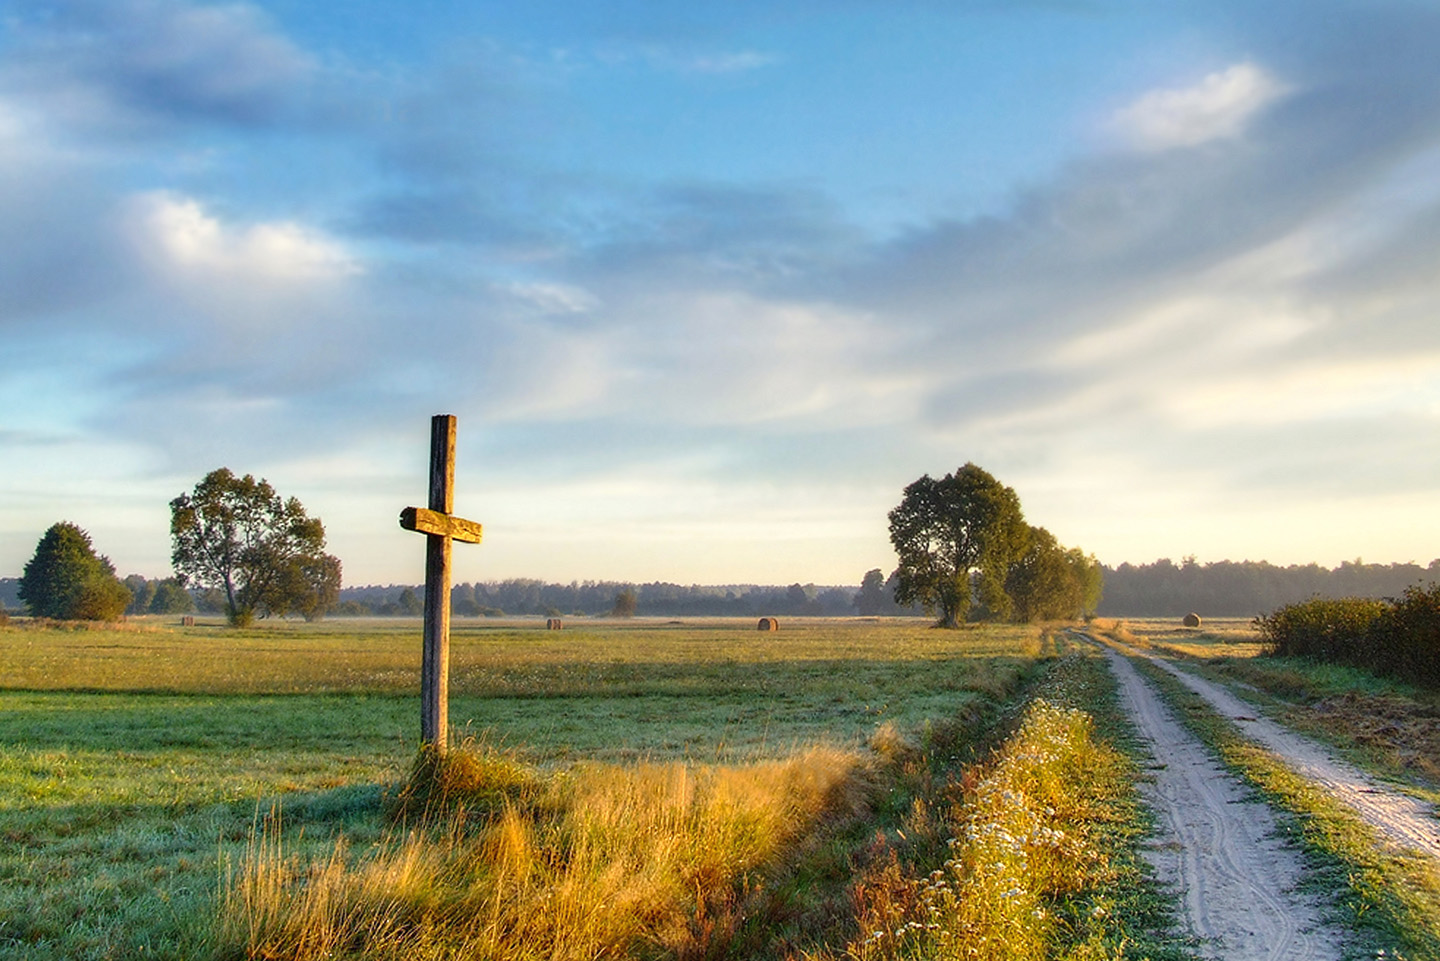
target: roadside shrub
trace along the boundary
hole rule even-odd
[[[1255,625],[1267,646],[1266,653],[1272,656],[1293,656],[1363,665],[1366,640],[1376,622],[1386,610],[1386,604],[1382,601],[1358,598],[1317,598],[1284,606],[1269,614],[1256,618]]]
[[[1272,656],[1292,656],[1327,662],[1345,664],[1412,683],[1440,688],[1440,585],[1432,584],[1428,588],[1410,587],[1401,598],[1382,601],[1357,598],[1333,599],[1316,598],[1303,603],[1287,605],[1254,621]]]
[[[1427,589],[1416,586],[1407,589],[1401,598],[1391,602],[1371,628],[1371,646],[1378,671],[1412,682],[1440,688],[1440,584],[1432,584]]]

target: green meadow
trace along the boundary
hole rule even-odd
[[[0,925],[0,957],[191,957],[209,952],[217,903],[266,816],[283,818],[286,843],[296,856],[323,855],[341,835],[352,848],[382,842],[391,828],[380,814],[383,796],[404,780],[418,748],[420,632],[418,621],[281,622],[242,632],[207,623],[185,628],[141,619],[113,629],[12,625],[0,630]],[[878,738],[920,739],[935,722],[981,730],[1064,644],[1026,626],[936,632],[919,620],[823,620],[783,622],[779,633],[759,633],[749,620],[576,622],[555,633],[534,622],[460,621],[453,630],[450,715],[453,737],[481,751],[498,751],[541,772],[586,763],[744,765],[788,758],[816,746],[853,753]]]

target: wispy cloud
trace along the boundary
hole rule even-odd
[[[747,73],[763,69],[779,63],[781,59],[777,54],[748,49],[721,51],[700,51],[655,43],[610,43],[596,49],[593,55],[598,63],[610,66],[642,65],[657,71],[683,74],[716,75]],[[576,63],[572,55],[569,62]]]
[[[1112,119],[1112,125],[1123,139],[1143,150],[1164,150],[1196,146],[1210,141],[1238,137],[1257,114],[1288,92],[1287,86],[1258,65],[1246,62],[1207,75],[1192,85],[1148,92],[1117,112]]]

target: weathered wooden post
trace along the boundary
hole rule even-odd
[[[432,418],[428,509],[407,507],[400,513],[401,528],[427,534],[427,548],[421,688],[421,745],[443,754],[448,746],[448,693],[451,545],[453,540],[480,544],[482,537],[482,525],[452,515],[453,500],[456,417],[439,413]]]

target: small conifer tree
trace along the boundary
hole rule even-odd
[[[131,600],[131,592],[118,579],[109,558],[95,554],[89,534],[72,523],[61,522],[54,525],[43,535],[31,560],[26,564],[19,586],[19,596],[34,616],[59,619],[112,621],[120,617]]]

